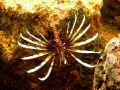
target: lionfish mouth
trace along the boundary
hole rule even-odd
[[[54,31],[55,45],[51,45],[53,44],[45,38],[41,33],[36,30],[37,32],[41,37],[42,38],[38,38],[33,35],[26,30],[27,34],[33,38],[35,40],[31,40],[25,37],[21,34],[20,35],[22,39],[28,42],[39,46],[40,47],[29,46],[22,44],[18,41],[18,45],[24,48],[26,48],[40,51],[40,53],[30,56],[21,58],[22,60],[26,60],[33,59],[39,57],[41,57],[47,55],[47,56],[43,62],[39,65],[34,68],[27,71],[27,73],[31,73],[36,71],[42,67],[51,59],[52,61],[49,69],[48,70],[48,71],[45,77],[39,78],[38,79],[42,81],[46,80],[50,74],[53,66],[56,54],[60,55],[60,66],[62,61],[65,63],[63,64],[67,64],[67,60],[64,54],[64,52],[70,53],[71,56],[77,61],[81,64],[86,67],[93,68],[97,65],[93,65],[93,66],[89,64],[85,63],[74,55],[73,53],[75,52],[76,53],[97,53],[97,54],[101,53],[101,51],[97,52],[94,51],[80,50],[74,48],[76,47],[87,44],[88,43],[94,40],[98,37],[98,33],[95,33],[97,34],[93,36],[93,37],[81,42],[75,42],[78,40],[87,32],[91,25],[90,24],[79,34],[78,34],[82,27],[85,21],[85,15],[83,15],[83,19],[82,22],[76,31],[73,33],[75,25],[77,20],[77,16],[75,14],[75,19],[72,27],[70,31],[69,30],[69,26],[70,22],[69,20],[66,32],[66,42],[62,42],[59,37],[58,33],[56,29],[56,27],[54,27]],[[52,48],[49,47],[51,46]]]

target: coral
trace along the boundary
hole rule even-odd
[[[111,39],[109,43],[106,45],[104,53],[101,57],[96,66],[95,71],[93,85],[93,90],[118,90],[120,89],[120,33],[118,36],[113,38],[114,39]]]

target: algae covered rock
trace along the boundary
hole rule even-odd
[[[44,17],[45,20],[46,18],[46,22],[51,23],[51,26],[55,24],[58,24],[60,20],[62,20],[67,17],[74,14],[71,14],[72,12],[77,13],[75,12],[80,13],[85,13],[87,17],[88,16],[94,16],[95,14],[99,14],[100,16],[100,11],[103,4],[103,1],[101,0],[4,0],[0,1],[0,2],[2,10],[2,12],[5,12],[10,11],[9,13],[17,12],[15,13],[22,15],[28,13],[30,13],[34,15],[34,14],[40,16],[40,17]]]
[[[95,69],[94,79],[93,84],[93,90],[116,90],[120,89],[120,33],[118,36],[114,38],[107,44],[105,48],[105,52],[103,56],[102,56],[97,64],[96,68]]]

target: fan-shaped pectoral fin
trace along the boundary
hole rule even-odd
[[[68,33],[70,21],[68,23],[66,35],[66,39],[68,40],[69,33],[68,35]]]
[[[38,38],[31,34],[26,30],[27,34],[31,36],[33,38],[39,41],[40,43],[47,44],[47,43]]]
[[[71,57],[72,55],[75,59],[76,60],[81,64],[86,67],[93,68],[97,65],[93,65],[93,66],[89,64],[83,62],[79,59],[71,52],[70,51]]]
[[[77,20],[77,16],[75,14],[75,19],[71,30],[68,36],[68,38],[69,40],[71,36],[72,36],[75,25]]]
[[[21,44],[18,40],[18,45],[24,48],[32,49],[39,50],[49,50],[44,48],[38,47],[29,46],[22,44]]]
[[[98,37],[98,32],[96,35],[91,38],[87,39],[86,41],[78,42],[75,43],[75,42],[71,44],[70,48],[71,47],[74,47],[83,45],[88,43],[94,40]]]
[[[95,53],[100,54],[102,52],[100,51],[98,52],[85,50],[79,50],[72,48],[67,50],[78,53],[87,53],[85,54],[91,53]]]
[[[44,52],[42,53],[41,53],[34,55],[26,57],[20,58],[23,60],[27,60],[32,59],[46,55],[50,53],[51,52]]]
[[[75,36],[76,38],[76,36],[81,29],[85,21],[85,15],[83,13],[83,18],[82,22],[77,30],[72,36],[70,39],[71,41]]]
[[[42,81],[46,80],[50,74],[54,63],[55,56],[53,56],[51,64],[49,69],[45,77],[39,78],[38,79]]]
[[[50,53],[52,54],[49,54],[45,60],[38,66],[33,69],[28,70],[27,73],[31,73],[36,71],[45,65],[50,59],[54,54],[55,53]]]
[[[41,44],[43,43],[39,41],[39,43],[31,40],[25,37],[21,34],[20,33],[21,38],[26,41],[40,46],[45,47],[46,47],[45,44]]]
[[[46,43],[52,45],[41,33],[36,30],[40,36],[44,39]]]
[[[90,27],[90,23],[86,28],[85,30],[84,30],[78,35],[74,38],[73,39],[71,43],[72,43],[76,41],[84,35]]]

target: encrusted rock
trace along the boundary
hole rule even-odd
[[[102,55],[96,66],[95,71],[93,85],[93,90],[120,90],[120,33],[118,36],[114,38],[107,44],[105,48],[105,52],[103,56]]]
[[[92,16],[96,15],[101,16],[100,11],[103,5],[103,1],[101,0],[0,0],[0,4],[1,4],[0,8],[2,8],[2,12],[6,12],[5,13],[9,11],[10,15],[11,15],[12,13],[13,17],[15,12],[21,16],[23,15],[24,16],[23,14],[30,13],[34,16],[34,14],[43,18],[44,16],[45,21],[42,22],[48,22],[48,20],[52,27],[55,24],[59,24],[59,21],[64,19],[70,16],[72,12],[83,13],[87,16]],[[15,16],[17,16],[16,14]]]

